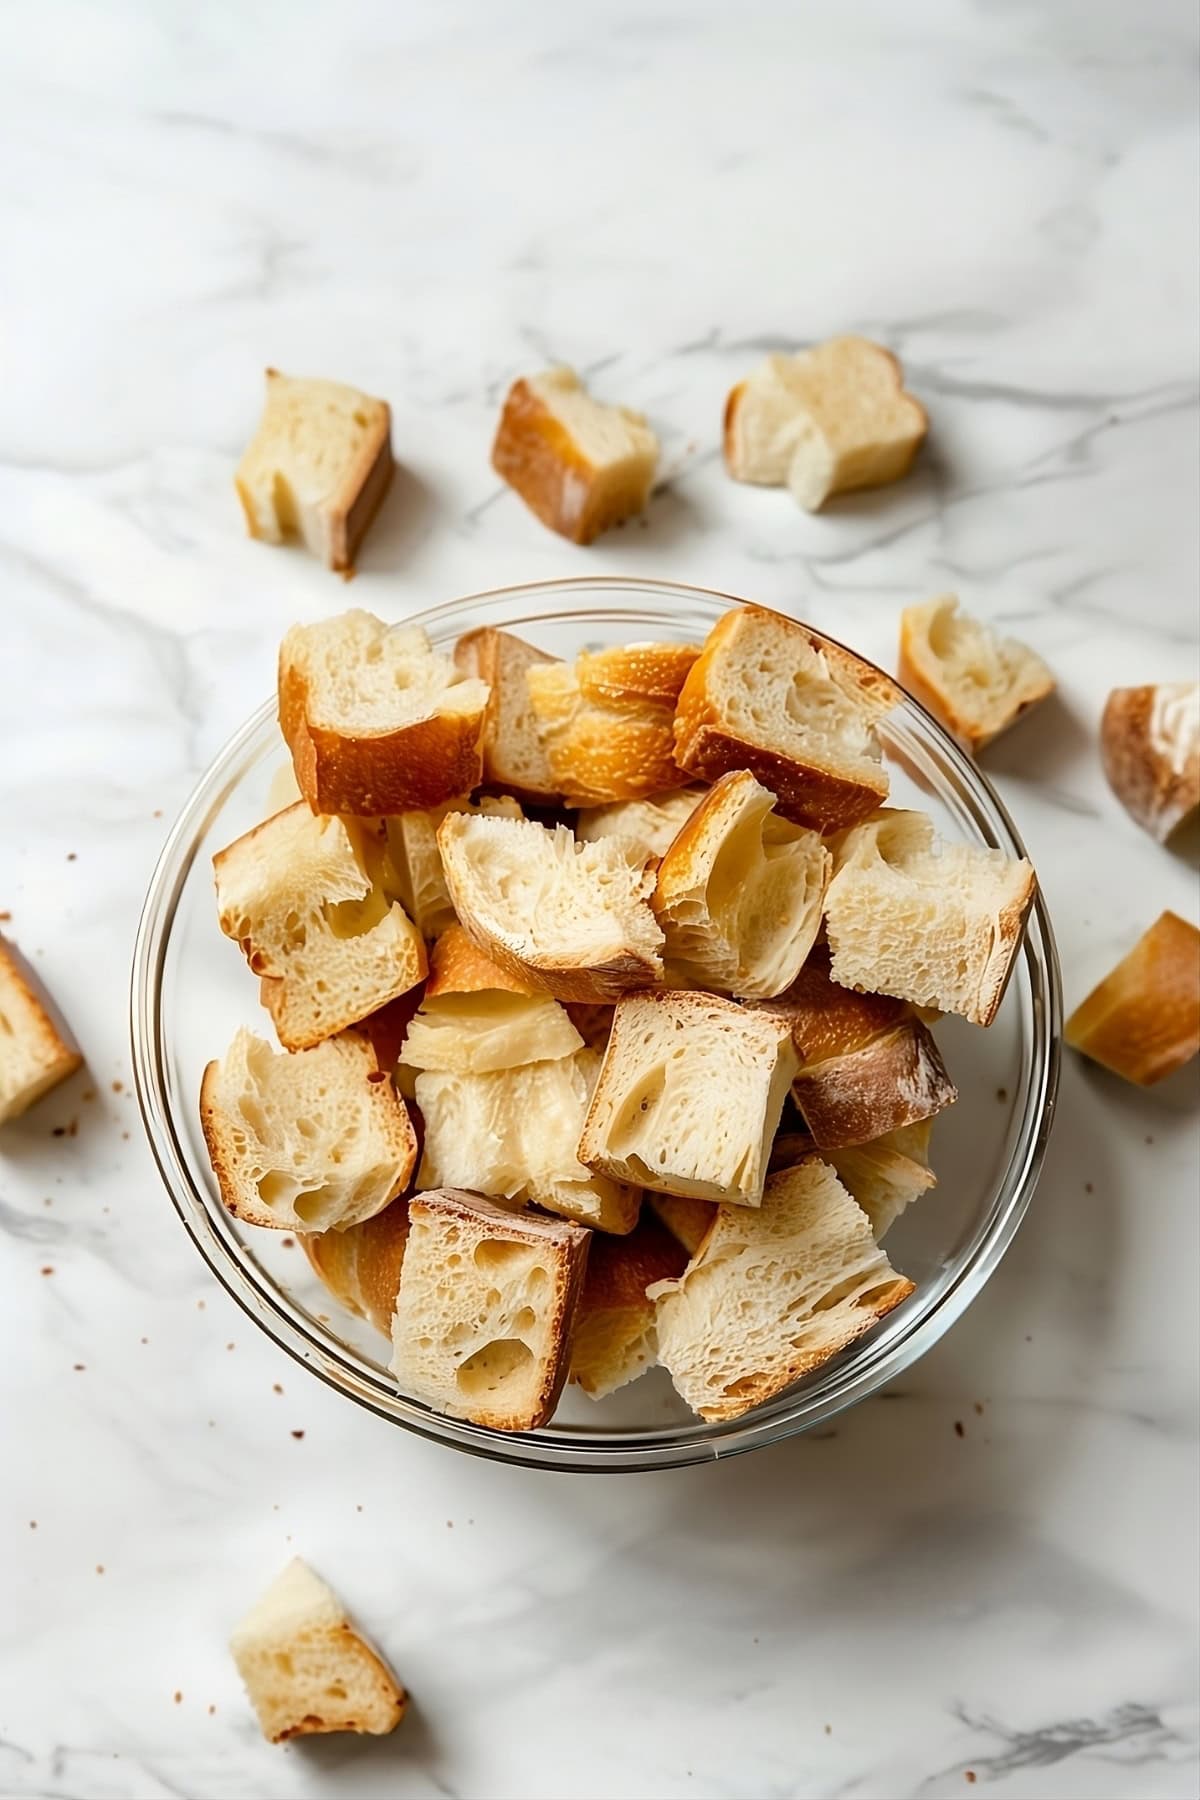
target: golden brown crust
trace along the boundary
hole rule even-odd
[[[523,959],[499,939],[490,939],[480,932],[475,941],[517,980],[526,980],[562,1002],[593,1003],[612,1006],[625,994],[661,986],[662,967],[630,948],[623,949],[600,964],[586,967],[555,962],[543,954],[537,962]]]
[[[902,685],[961,742],[974,754],[1018,721],[1024,714],[1054,691],[1055,681],[1048,671],[1036,689],[1030,688],[1007,716],[991,728],[985,729],[958,708],[942,674],[942,664],[929,643],[928,606],[906,607],[901,615],[898,673]]]
[[[8,1020],[12,1040],[37,1064],[37,1074],[5,1100],[5,1083],[0,1077],[0,1123],[20,1116],[43,1096],[82,1067],[84,1060],[61,1013],[39,977],[14,944],[0,935],[0,1032],[6,1036],[5,990],[11,995],[8,1004],[15,1016]]]
[[[834,983],[830,973],[830,950],[825,942],[815,946],[789,990],[775,999],[755,1003],[759,1008],[786,1017],[791,1025],[794,1043],[804,1065],[855,1051],[883,1032],[893,1029],[909,1017],[909,1005],[903,1000],[879,994],[857,992]]]
[[[548,528],[578,544],[589,544],[609,522],[591,499],[596,472],[592,464],[581,454],[569,431],[560,423],[524,377],[513,383],[507,395],[491,453],[492,467]],[[569,486],[577,493],[581,487],[590,500],[577,510],[566,502]]]
[[[1171,911],[1166,911],[1068,1019],[1064,1032],[1067,1043],[1122,1078],[1140,1086],[1151,1086],[1184,1065],[1200,1051],[1200,930]]]
[[[502,965],[475,943],[459,924],[448,927],[434,945],[431,954],[431,969],[424,996],[429,1000],[443,995],[498,991],[527,996],[540,996],[544,991],[527,978],[523,972],[519,974]]]
[[[734,469],[735,457],[734,443],[737,426],[737,416],[743,400],[747,383],[743,381],[735,385],[730,391],[726,399],[723,415],[722,442],[724,459],[728,470],[732,474]]]
[[[1103,767],[1110,786],[1132,819],[1162,843],[1200,806],[1200,714],[1197,709],[1196,684],[1162,684],[1113,690],[1108,697],[1101,724],[1101,750]]]
[[[633,1377],[628,1365],[631,1348],[638,1346],[647,1366],[653,1361],[654,1302],[647,1297],[646,1288],[657,1281],[678,1279],[689,1260],[683,1245],[652,1215],[645,1212],[630,1236],[618,1238],[596,1233],[590,1246],[586,1278],[576,1314],[571,1379],[590,1394],[601,1394]]]
[[[368,1220],[343,1230],[301,1234],[299,1241],[313,1269],[334,1297],[390,1338],[409,1228],[408,1205],[402,1197]]]
[[[524,684],[524,668],[518,668],[512,676],[505,670],[506,648],[511,658],[514,649],[523,658],[526,666],[554,663],[560,660],[541,651],[515,635],[489,626],[462,635],[457,641],[453,653],[456,666],[464,674],[480,678],[488,684],[489,692],[482,743],[484,785],[492,792],[508,794],[522,803],[536,806],[557,804],[561,797],[557,788],[549,783],[533,786],[512,778],[499,736],[503,683],[518,676]]]
[[[912,1017],[851,1052],[801,1068],[793,1082],[792,1095],[819,1149],[837,1149],[867,1143],[892,1131],[932,1117],[958,1098],[931,1034],[921,1022]]]
[[[695,646],[667,643],[629,645],[581,655],[571,669],[551,678],[529,680],[530,699],[538,719],[538,729],[556,779],[570,806],[584,807],[649,797],[681,784],[674,756],[674,712],[680,690],[699,653]]]

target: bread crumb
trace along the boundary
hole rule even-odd
[[[173,1697],[175,1704],[180,1704],[183,1698],[182,1691],[176,1690]]]
[[[153,810],[152,816],[157,819],[163,817],[163,812],[161,808]],[[214,1708],[210,1707],[210,1712],[214,1710]]]
[[[996,1098],[999,1103],[1003,1103],[1007,1102],[1008,1094],[1006,1087],[1001,1086],[996,1089]]]
[[[105,1566],[98,1563],[95,1567],[95,1571],[97,1575],[103,1575],[105,1572]]]
[[[823,1727],[825,1735],[829,1736],[832,1735],[832,1726],[827,1723]]]
[[[1084,1187],[1085,1193],[1090,1194],[1094,1193],[1094,1184],[1090,1182],[1085,1182]]]
[[[85,1369],[85,1364],[76,1362],[78,1363],[73,1364],[73,1370],[77,1372],[83,1372]]]
[[[215,1704],[209,1704],[207,1711],[210,1717],[216,1713],[216,1708]]]
[[[285,1236],[280,1240],[282,1248],[290,1248],[294,1247],[295,1239],[289,1236]]]
[[[304,1438],[306,1432],[302,1429],[294,1429],[290,1432],[293,1439],[300,1440]]]
[[[956,1435],[960,1438],[965,1437],[965,1428],[961,1420],[954,1421],[954,1430]]]
[[[124,1084],[122,1080],[118,1079],[114,1079],[111,1084],[111,1089],[114,1094],[121,1094],[124,1090]]]
[[[75,1137],[78,1132],[79,1122],[77,1117],[71,1120],[68,1125],[66,1134],[70,1137]]]
[[[282,1395],[284,1391],[282,1385],[278,1383],[274,1383],[272,1387],[272,1391],[277,1394]]]
[[[1147,1133],[1144,1140],[1146,1145],[1152,1145],[1154,1142],[1154,1136]]]
[[[77,860],[77,853],[71,852],[67,854],[66,859],[69,863]]]
[[[8,910],[0,911],[0,922],[9,922],[12,918],[12,913]]]
[[[38,1522],[35,1520],[29,1520],[29,1528],[32,1530],[36,1530],[38,1527]]]
[[[973,1409],[977,1415],[982,1416],[984,1409],[983,1403],[976,1401],[973,1404]]]
[[[52,1207],[53,1203],[52,1197],[46,1196],[42,1198],[44,1207]]]
[[[93,1102],[96,1098],[96,1091],[90,1088],[84,1090],[81,1096],[81,1100],[86,1103]]]
[[[234,1351],[236,1347],[235,1343],[231,1341],[227,1343],[226,1348],[227,1351]]]
[[[52,1136],[57,1137],[62,1137],[66,1135],[65,1127],[57,1126],[52,1129]]]
[[[40,1272],[43,1277],[47,1277],[53,1275],[55,1271],[54,1266],[50,1265],[41,1266]]]
[[[356,1512],[362,1513],[363,1509],[362,1504],[356,1504]]]
[[[122,1132],[121,1136],[124,1141],[128,1141],[130,1138],[130,1132],[126,1130]]]
[[[977,1778],[976,1773],[972,1770],[965,1770],[965,1779],[967,1783],[974,1784]]]
[[[206,1303],[203,1299],[199,1299],[196,1304],[198,1310],[205,1310]]]
[[[140,1344],[144,1346],[149,1344],[149,1340],[147,1336],[142,1336],[140,1339]]]

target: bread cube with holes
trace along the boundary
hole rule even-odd
[[[641,413],[595,400],[572,368],[558,367],[513,383],[506,398],[492,450],[492,467],[547,527],[578,544],[588,544],[604,531],[646,508],[657,463],[659,441]]]
[[[576,822],[576,835],[580,842],[593,842],[612,837],[625,840],[635,852],[649,859],[663,857],[705,794],[701,786],[669,789],[642,799],[616,802],[580,810]]]
[[[17,1117],[82,1066],[83,1059],[47,991],[18,951],[0,935],[0,1123]]]
[[[482,796],[477,803],[462,798],[428,810],[411,810],[386,818],[385,825],[388,848],[395,871],[397,894],[406,911],[427,940],[438,939],[456,924],[456,916],[447,885],[437,835],[441,822],[450,812],[515,819],[524,818],[520,804],[511,796]]]
[[[674,716],[681,688],[699,653],[694,646],[678,643],[637,643],[583,653],[572,663],[544,663],[528,668],[526,681],[539,739],[544,746],[557,787],[570,807],[586,807],[642,798],[673,788],[680,780],[673,753]]]
[[[946,595],[905,609],[901,616],[899,672],[901,680],[972,752],[984,747],[1032,707],[1054,692],[1054,676],[1039,656],[1017,640],[1002,636],[960,610],[956,596]]]
[[[575,1315],[585,1275],[590,1233],[566,1220],[517,1213],[473,1194],[444,1188],[414,1197],[409,1208],[409,1232],[394,1322],[392,1370],[404,1392],[449,1416],[501,1431],[530,1431],[545,1425],[552,1416],[568,1374]]]
[[[661,991],[627,996],[617,1004],[609,1043],[579,1145],[580,1161],[603,1174],[656,1191],[753,1207],[761,1203],[771,1145],[798,1061],[787,1022],[700,992]]]

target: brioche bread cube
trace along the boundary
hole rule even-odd
[[[471,1074],[510,1069],[527,1064],[573,1056],[584,1044],[563,1007],[535,986],[503,969],[473,943],[458,924],[450,927],[434,946],[423,1003],[410,1024],[400,1057],[406,1066],[423,1071],[433,1070]]]
[[[394,881],[379,828],[315,815],[302,802],[249,831],[213,858],[221,930],[239,943],[253,971],[261,977],[261,996],[286,1049],[306,1048],[347,1028],[417,984],[427,974],[426,952],[419,932],[386,890]]]
[[[681,1278],[654,1286],[658,1356],[686,1403],[705,1420],[730,1420],[773,1398],[852,1343],[914,1291],[914,1283],[897,1274],[875,1242],[869,1220],[828,1166],[814,1155],[769,1178],[760,1209],[719,1206],[711,1229]]]
[[[451,659],[435,651],[421,626],[389,627],[364,610],[353,610],[310,626],[292,626],[281,643],[278,668],[279,721],[292,755],[298,784],[314,813],[377,816],[436,806],[472,791],[483,778],[481,742],[489,694],[486,682],[461,674]]]
[[[519,819],[524,816],[519,803],[510,796],[484,796],[476,804],[462,798],[428,810],[411,810],[389,817],[385,822],[389,850],[396,873],[396,893],[406,911],[427,940],[438,939],[457,922],[437,842],[438,827],[449,811]]]
[[[0,1123],[17,1117],[82,1066],[83,1058],[44,986],[13,944],[0,935]]]
[[[274,1744],[303,1735],[344,1731],[380,1735],[393,1731],[404,1715],[407,1695],[383,1660],[354,1629],[338,1596],[298,1557],[289,1564],[231,1634],[230,1648],[265,1737]]]
[[[901,614],[899,676],[904,685],[972,751],[980,749],[1013,724],[1025,711],[1054,692],[1054,676],[1038,655],[1015,639],[998,636],[990,627],[960,611],[957,597],[945,594],[926,603],[907,607]]]
[[[646,1214],[628,1237],[614,1237],[595,1233],[589,1251],[587,1271],[577,1312],[571,1358],[571,1380],[597,1401],[645,1373],[656,1362],[655,1305],[646,1292],[653,1283],[678,1278],[689,1258],[681,1243],[655,1218]]]
[[[658,440],[642,415],[627,408],[604,405],[591,397],[573,369],[558,367],[514,383],[508,392],[492,450],[492,467],[547,527],[578,544],[591,543],[598,534],[646,508],[658,458]]]
[[[706,791],[700,786],[687,786],[637,800],[622,801],[580,810],[576,822],[576,835],[581,842],[596,842],[609,837],[622,838],[647,860],[664,856]]]
[[[483,781],[531,804],[556,804],[560,796],[547,753],[539,736],[526,676],[534,666],[554,666],[558,661],[506,631],[485,627],[460,636],[454,651],[455,664],[463,675],[482,679],[490,689],[483,738]]]
[[[817,936],[833,860],[816,833],[794,825],[776,813],[774,796],[747,771],[733,771],[721,777],[703,798],[660,861],[652,906],[665,937],[665,975],[671,986],[703,988],[747,998],[777,996],[795,979]]]
[[[681,688],[699,653],[693,645],[640,643],[581,654],[574,663],[545,663],[528,668],[526,682],[537,729],[557,786],[570,806],[584,807],[642,798],[678,785],[679,775],[673,756],[673,719]]]
[[[568,1375],[574,1317],[584,1278],[591,1233],[567,1221],[511,1212],[474,1194],[445,1189],[416,1196],[409,1205],[410,1228],[394,1322],[392,1370],[404,1391],[445,1414],[497,1430],[524,1431],[539,1428],[550,1420]]]
[[[654,883],[643,859],[618,838],[580,845],[565,826],[549,830],[537,822],[448,814],[438,829],[438,843],[452,903],[465,932],[498,963],[561,1000],[613,1002],[622,992],[661,981],[663,936],[647,900]]]
[[[1124,1079],[1140,1086],[1151,1086],[1183,1066],[1200,1052],[1200,930],[1174,913],[1166,910],[1068,1019],[1063,1033],[1067,1044]]]
[[[401,1197],[370,1218],[346,1228],[302,1233],[298,1240],[312,1267],[333,1297],[355,1314],[367,1320],[390,1339],[408,1232],[408,1205]]]
[[[690,1258],[694,1255],[713,1224],[717,1211],[717,1203],[685,1196],[650,1192],[646,1197],[652,1211],[686,1250]]]
[[[354,1225],[382,1210],[408,1185],[416,1159],[416,1140],[405,1104],[378,1067],[368,1040],[351,1031],[295,1054],[275,1052],[268,1043],[242,1028],[221,1060],[208,1063],[201,1083],[200,1120],[223,1202],[231,1213],[250,1224],[302,1232]]]
[[[668,991],[627,996],[616,1006],[611,1036],[579,1146],[579,1159],[595,1171],[660,1192],[757,1207],[761,1202],[769,1152],[797,1061],[787,1023],[703,993]]]
[[[355,554],[387,491],[393,472],[389,406],[353,388],[329,381],[291,378],[269,368],[266,372],[266,402],[259,429],[240,462],[234,481],[251,537],[275,544],[298,535],[309,551],[334,571],[351,570]]]
[[[905,1210],[936,1184],[937,1179],[928,1162],[928,1149],[933,1120],[926,1120],[885,1134],[873,1141],[824,1152],[824,1158],[835,1170],[839,1179],[870,1220],[874,1238],[879,1243]]]
[[[796,355],[774,354],[729,394],[725,408],[724,439],[726,466],[736,480],[788,486],[800,506],[815,512],[835,493],[889,484],[907,473],[929,428],[925,410],[904,388],[901,366],[890,352],[859,336],[841,336]]]
[[[1101,726],[1101,749],[1104,772],[1111,788],[1133,820],[1163,844],[1200,806],[1200,682],[1183,682],[1112,690],[1106,703]]]
[[[775,795],[780,815],[799,825],[824,833],[847,827],[875,810],[889,789],[874,724],[902,698],[889,678],[796,622],[762,608],[746,606],[727,613],[713,629],[681,689],[675,720],[675,760],[682,769],[709,783],[731,770],[746,769]]]
[[[861,987],[961,1015],[981,1026],[992,1023],[1021,941],[1036,885],[1033,869],[1025,859],[1011,860],[998,850],[969,845],[936,843],[932,821],[920,812],[884,809],[834,842],[835,870],[825,901],[832,979],[844,987]]]

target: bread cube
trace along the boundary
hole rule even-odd
[[[46,989],[13,944],[0,935],[0,1123],[16,1118],[82,1066],[83,1059]]]
[[[677,1239],[654,1217],[646,1213],[630,1236],[616,1237],[595,1233],[589,1251],[587,1272],[577,1312],[571,1358],[571,1380],[593,1399],[601,1399],[645,1373],[657,1360],[655,1305],[646,1290],[657,1282],[678,1277],[687,1263],[687,1253]]]
[[[1109,785],[1132,819],[1162,844],[1200,808],[1200,682],[1158,684],[1111,691],[1101,723],[1101,750],[1104,769]]]
[[[648,501],[658,457],[658,440],[640,413],[594,401],[573,369],[560,367],[515,382],[508,393],[492,450],[492,466],[546,526],[579,545],[590,543],[602,532],[643,510]]]
[[[1200,930],[1171,911],[1165,911],[1068,1019],[1064,1031],[1067,1044],[1126,1080],[1140,1086],[1151,1086],[1186,1064],[1200,1051]]]
[[[550,761],[538,733],[527,681],[528,670],[538,666],[554,666],[557,661],[513,634],[485,626],[460,637],[453,652],[456,665],[463,674],[484,680],[489,690],[483,745],[483,778],[486,783],[531,804],[555,805],[560,797]]]
[[[944,595],[926,603],[906,608],[901,617],[899,672],[902,683],[972,751],[979,750],[1017,721],[1023,714],[1054,691],[1055,679],[1043,660],[1019,641],[998,635],[986,625],[961,612],[956,596]]]
[[[526,682],[537,729],[557,786],[569,806],[586,807],[646,797],[678,785],[679,777],[672,750],[675,709],[682,686],[699,653],[694,646],[670,643],[629,644],[579,656],[574,663],[544,663],[528,668]]]

